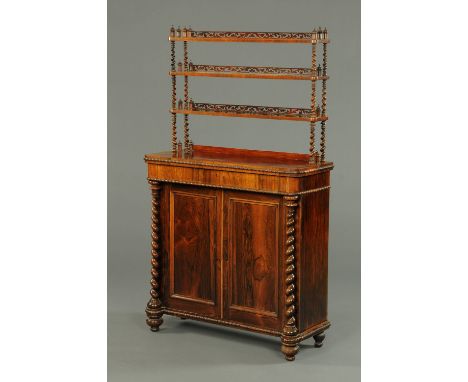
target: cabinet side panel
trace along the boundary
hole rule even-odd
[[[304,195],[303,194],[301,206],[301,234],[302,238],[301,245],[300,268],[299,312],[300,318],[299,331],[304,330],[327,319],[328,272],[328,236],[329,214],[329,189]]]
[[[169,268],[169,254],[170,232],[170,213],[169,209],[170,197],[170,187],[166,184],[162,182],[161,199],[161,207],[160,211],[161,223],[161,233],[162,233],[160,241],[162,250],[161,267],[161,272],[162,294],[161,298],[164,306],[168,306],[169,288],[170,277]]]

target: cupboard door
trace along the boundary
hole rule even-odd
[[[224,272],[224,318],[256,326],[260,326],[279,330],[281,325],[279,289],[281,284],[279,273],[281,268],[279,250],[281,226],[280,217],[280,197],[253,193],[234,192],[224,192],[224,218],[223,247],[225,268]]]
[[[169,281],[168,285],[169,291],[167,303],[169,307],[189,312],[197,313],[217,317],[219,312],[219,300],[217,258],[218,204],[220,191],[190,187],[178,186],[170,186],[169,195]]]

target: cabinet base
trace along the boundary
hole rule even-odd
[[[228,327],[235,328],[278,337],[281,337],[283,333],[279,331],[252,326],[237,322],[218,319],[197,314],[168,308],[164,308],[162,313],[184,319],[190,318],[194,320],[211,323]],[[315,340],[315,346],[320,348],[325,337],[323,332],[329,328],[331,324],[328,320],[326,320],[301,332],[294,336],[289,338],[288,344],[282,344],[281,351],[285,354],[285,358],[289,361],[293,361],[299,349],[298,345],[302,341],[313,336]]]

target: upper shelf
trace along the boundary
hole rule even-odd
[[[330,77],[321,75],[320,71],[315,73],[311,68],[298,68],[276,67],[235,66],[203,65],[199,65],[189,64],[189,71],[183,71],[181,67],[176,71],[170,71],[169,74],[175,76],[191,76],[214,77],[241,78],[273,79],[294,80],[310,80],[314,81],[321,80],[326,80]]]
[[[186,114],[205,115],[231,117],[253,118],[282,120],[299,121],[309,121],[314,122],[328,120],[327,116],[320,113],[320,109],[317,109],[317,113],[312,113],[311,109],[305,108],[294,108],[282,107],[260,106],[244,105],[222,104],[200,103],[190,102],[190,107],[184,109],[181,104],[178,109],[171,109],[171,113]]]
[[[326,29],[313,32],[256,32],[212,31],[196,31],[183,29],[182,31],[179,29],[170,34],[169,39],[171,41],[213,42],[244,42],[267,43],[305,43],[309,44],[313,42],[316,43],[328,43],[328,33]]]

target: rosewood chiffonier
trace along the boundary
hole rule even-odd
[[[294,360],[301,341],[313,336],[317,347],[321,346],[330,323],[327,316],[328,237],[330,176],[334,164],[325,160],[327,59],[328,31],[320,29],[305,33],[267,32],[220,32],[170,28],[172,97],[172,151],[145,155],[152,198],[152,217],[151,296],[146,308],[147,322],[152,331],[158,331],[165,314],[281,337],[281,352],[287,360]],[[310,125],[310,152],[306,154],[263,151],[196,145],[190,140],[188,116],[201,115],[305,121]],[[267,79],[276,80],[305,80],[311,83],[310,108],[301,108],[195,103],[188,95],[188,80],[189,76]],[[300,43],[311,45],[311,68],[298,68],[198,65],[188,61],[188,42]],[[183,145],[177,141],[177,114],[183,115],[184,134]],[[184,99],[177,102],[176,97],[176,77],[184,78]],[[184,55],[183,63],[175,63],[175,44],[183,41]],[[315,135],[316,123],[320,123],[320,143],[316,149]],[[317,65],[319,46],[322,65]]]

